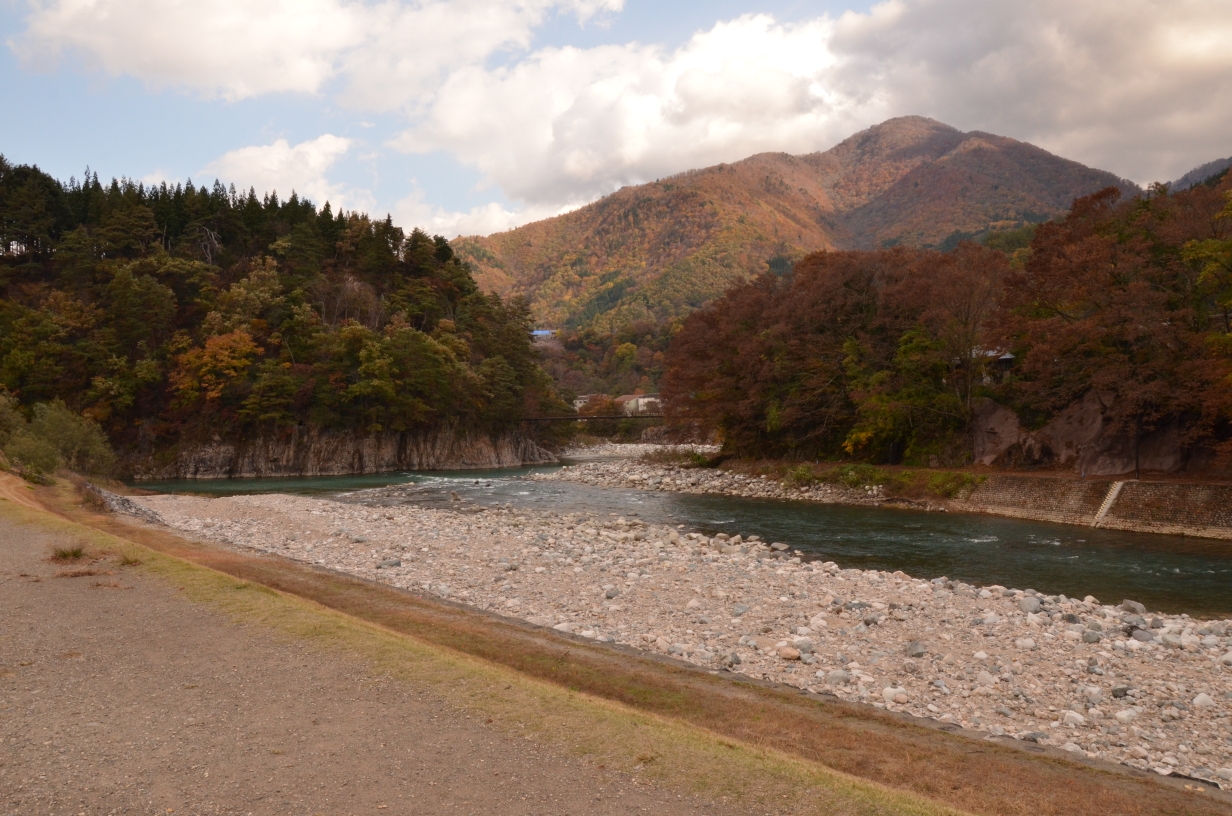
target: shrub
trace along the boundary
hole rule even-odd
[[[94,422],[72,412],[59,400],[34,406],[32,422],[27,423],[10,395],[0,392],[0,447],[6,459],[24,475],[38,479],[60,467],[67,467],[86,474],[105,475],[111,472],[115,462],[114,454],[101,428]]]
[[[28,428],[23,428],[11,436],[4,447],[4,454],[12,464],[21,471],[40,476],[54,471],[60,466],[61,460],[59,452],[54,445],[45,439],[32,433]]]
[[[817,478],[812,467],[806,464],[802,464],[788,470],[784,475],[783,482],[786,486],[802,486],[809,485],[817,481]]]
[[[5,445],[16,432],[25,427],[25,419],[18,410],[15,400],[7,393],[0,389],[0,446]]]
[[[927,490],[933,494],[949,499],[953,499],[961,493],[967,493],[984,479],[974,474],[962,472],[937,472],[929,475],[927,483]]]
[[[821,475],[820,480],[840,484],[853,488],[859,488],[867,485],[874,486],[884,486],[893,480],[892,475],[886,471],[871,465],[863,464],[852,464],[834,467]]]
[[[76,471],[89,474],[108,474],[115,464],[115,457],[104,433],[97,423],[73,413],[59,399],[49,403],[35,405],[34,415],[29,427],[31,433],[54,446],[64,466]]]

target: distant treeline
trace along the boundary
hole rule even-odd
[[[948,253],[906,249],[812,254],[783,277],[767,273],[688,317],[669,349],[663,391],[675,420],[720,431],[730,452],[749,456],[852,458],[881,462],[957,464],[969,460],[972,418],[979,399],[991,399],[1014,410],[1027,427],[1039,427],[1091,391],[1099,395],[1114,431],[1138,438],[1168,423],[1180,429],[1182,447],[1213,449],[1228,459],[1232,446],[1232,179],[1171,195],[1162,187],[1124,202],[1114,187],[1076,202],[1066,219],[1036,226],[1028,247],[996,250],[967,243]]]
[[[445,240],[356,213],[334,212],[298,198],[187,184],[148,186],[114,179],[106,188],[94,174],[64,184],[31,166],[14,166],[0,157],[0,383],[25,408],[59,399],[74,411],[98,422],[123,450],[153,453],[178,443],[272,431],[301,423],[367,432],[415,430],[448,424],[497,432],[513,427],[521,416],[565,410],[531,348],[527,307],[483,294]]]
[[[680,325],[674,321],[657,324],[650,321],[633,321],[613,333],[590,328],[580,330],[568,329],[559,331],[551,341],[540,346],[543,367],[554,379],[562,393],[574,396],[586,394],[607,394],[613,396],[638,392],[650,393],[656,391],[665,366],[667,348],[672,334]]]

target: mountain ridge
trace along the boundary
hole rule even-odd
[[[1112,185],[1136,194],[1137,185],[1052,154],[1030,144],[978,131],[966,132],[924,117],[899,117],[852,135],[827,151],[806,154],[760,153],[735,162],[687,171],[651,183],[626,187],[575,211],[487,237],[461,237],[452,242],[459,255],[470,262],[481,287],[501,294],[526,296],[540,325],[611,329],[638,319],[662,322],[696,309],[733,285],[768,268],[784,270],[806,253],[826,249],[870,249],[899,245],[942,247],[992,230],[1009,229],[1049,219],[1066,211],[1073,199]]]
[[[1206,182],[1210,179],[1220,175],[1232,167],[1232,156],[1221,159],[1216,159],[1198,166],[1166,185],[1171,192],[1180,192]]]

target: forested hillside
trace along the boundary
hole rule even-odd
[[[444,240],[355,213],[333,212],[296,197],[184,185],[101,184],[95,174],[63,184],[31,166],[12,166],[0,156],[0,383],[26,408],[58,399],[101,425],[126,456],[149,456],[177,445],[265,433],[300,425],[371,433],[447,426],[496,432],[512,428],[523,414],[564,410],[531,350],[527,308],[478,291],[469,269]]]
[[[1066,457],[1092,460],[1101,444],[1116,467],[1134,467],[1145,439],[1164,452],[1154,458],[1173,469],[1227,467],[1232,459],[1232,179],[1172,195],[1162,186],[1127,200],[1114,187],[1077,201],[1063,220],[1038,226],[1028,249],[1011,261],[1001,252],[965,243],[950,253],[907,248],[817,253],[806,257],[787,275],[764,274],[689,317],[670,347],[663,391],[675,421],[721,432],[729,451],[748,456],[820,457],[928,465],[971,462],[977,414],[997,406],[1014,411],[1016,435],[995,453],[1043,464]],[[1064,414],[1099,431],[1072,451],[1017,444]],[[1075,413],[1081,403],[1095,412]]]
[[[898,246],[952,248],[959,240],[977,238],[1045,221],[1065,213],[1074,199],[1111,185],[1133,194],[1137,186],[1013,139],[978,132],[966,133],[922,117],[903,117],[860,132],[826,152],[797,156],[771,152],[621,190],[577,211],[484,238],[455,239],[454,248],[474,265],[481,286],[493,292],[525,295],[540,326],[614,332],[640,320],[661,324],[691,311],[768,268],[782,272],[806,253],[824,249],[874,249]]]

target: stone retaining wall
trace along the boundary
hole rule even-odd
[[[1232,539],[1232,486],[1133,482],[1127,482],[1116,502],[1100,524],[1103,528],[1143,531],[1226,539]]]
[[[1072,524],[1091,524],[1114,482],[1108,481],[1084,481],[1071,479],[1004,476],[990,476],[975,488],[965,500],[952,503],[953,508],[1013,517]]]
[[[1099,525],[1102,528],[1232,540],[1232,486],[1128,481]],[[965,498],[949,503],[952,509],[1044,521],[1091,526],[1115,481],[1095,481],[1050,477],[1000,476],[989,476]]]

